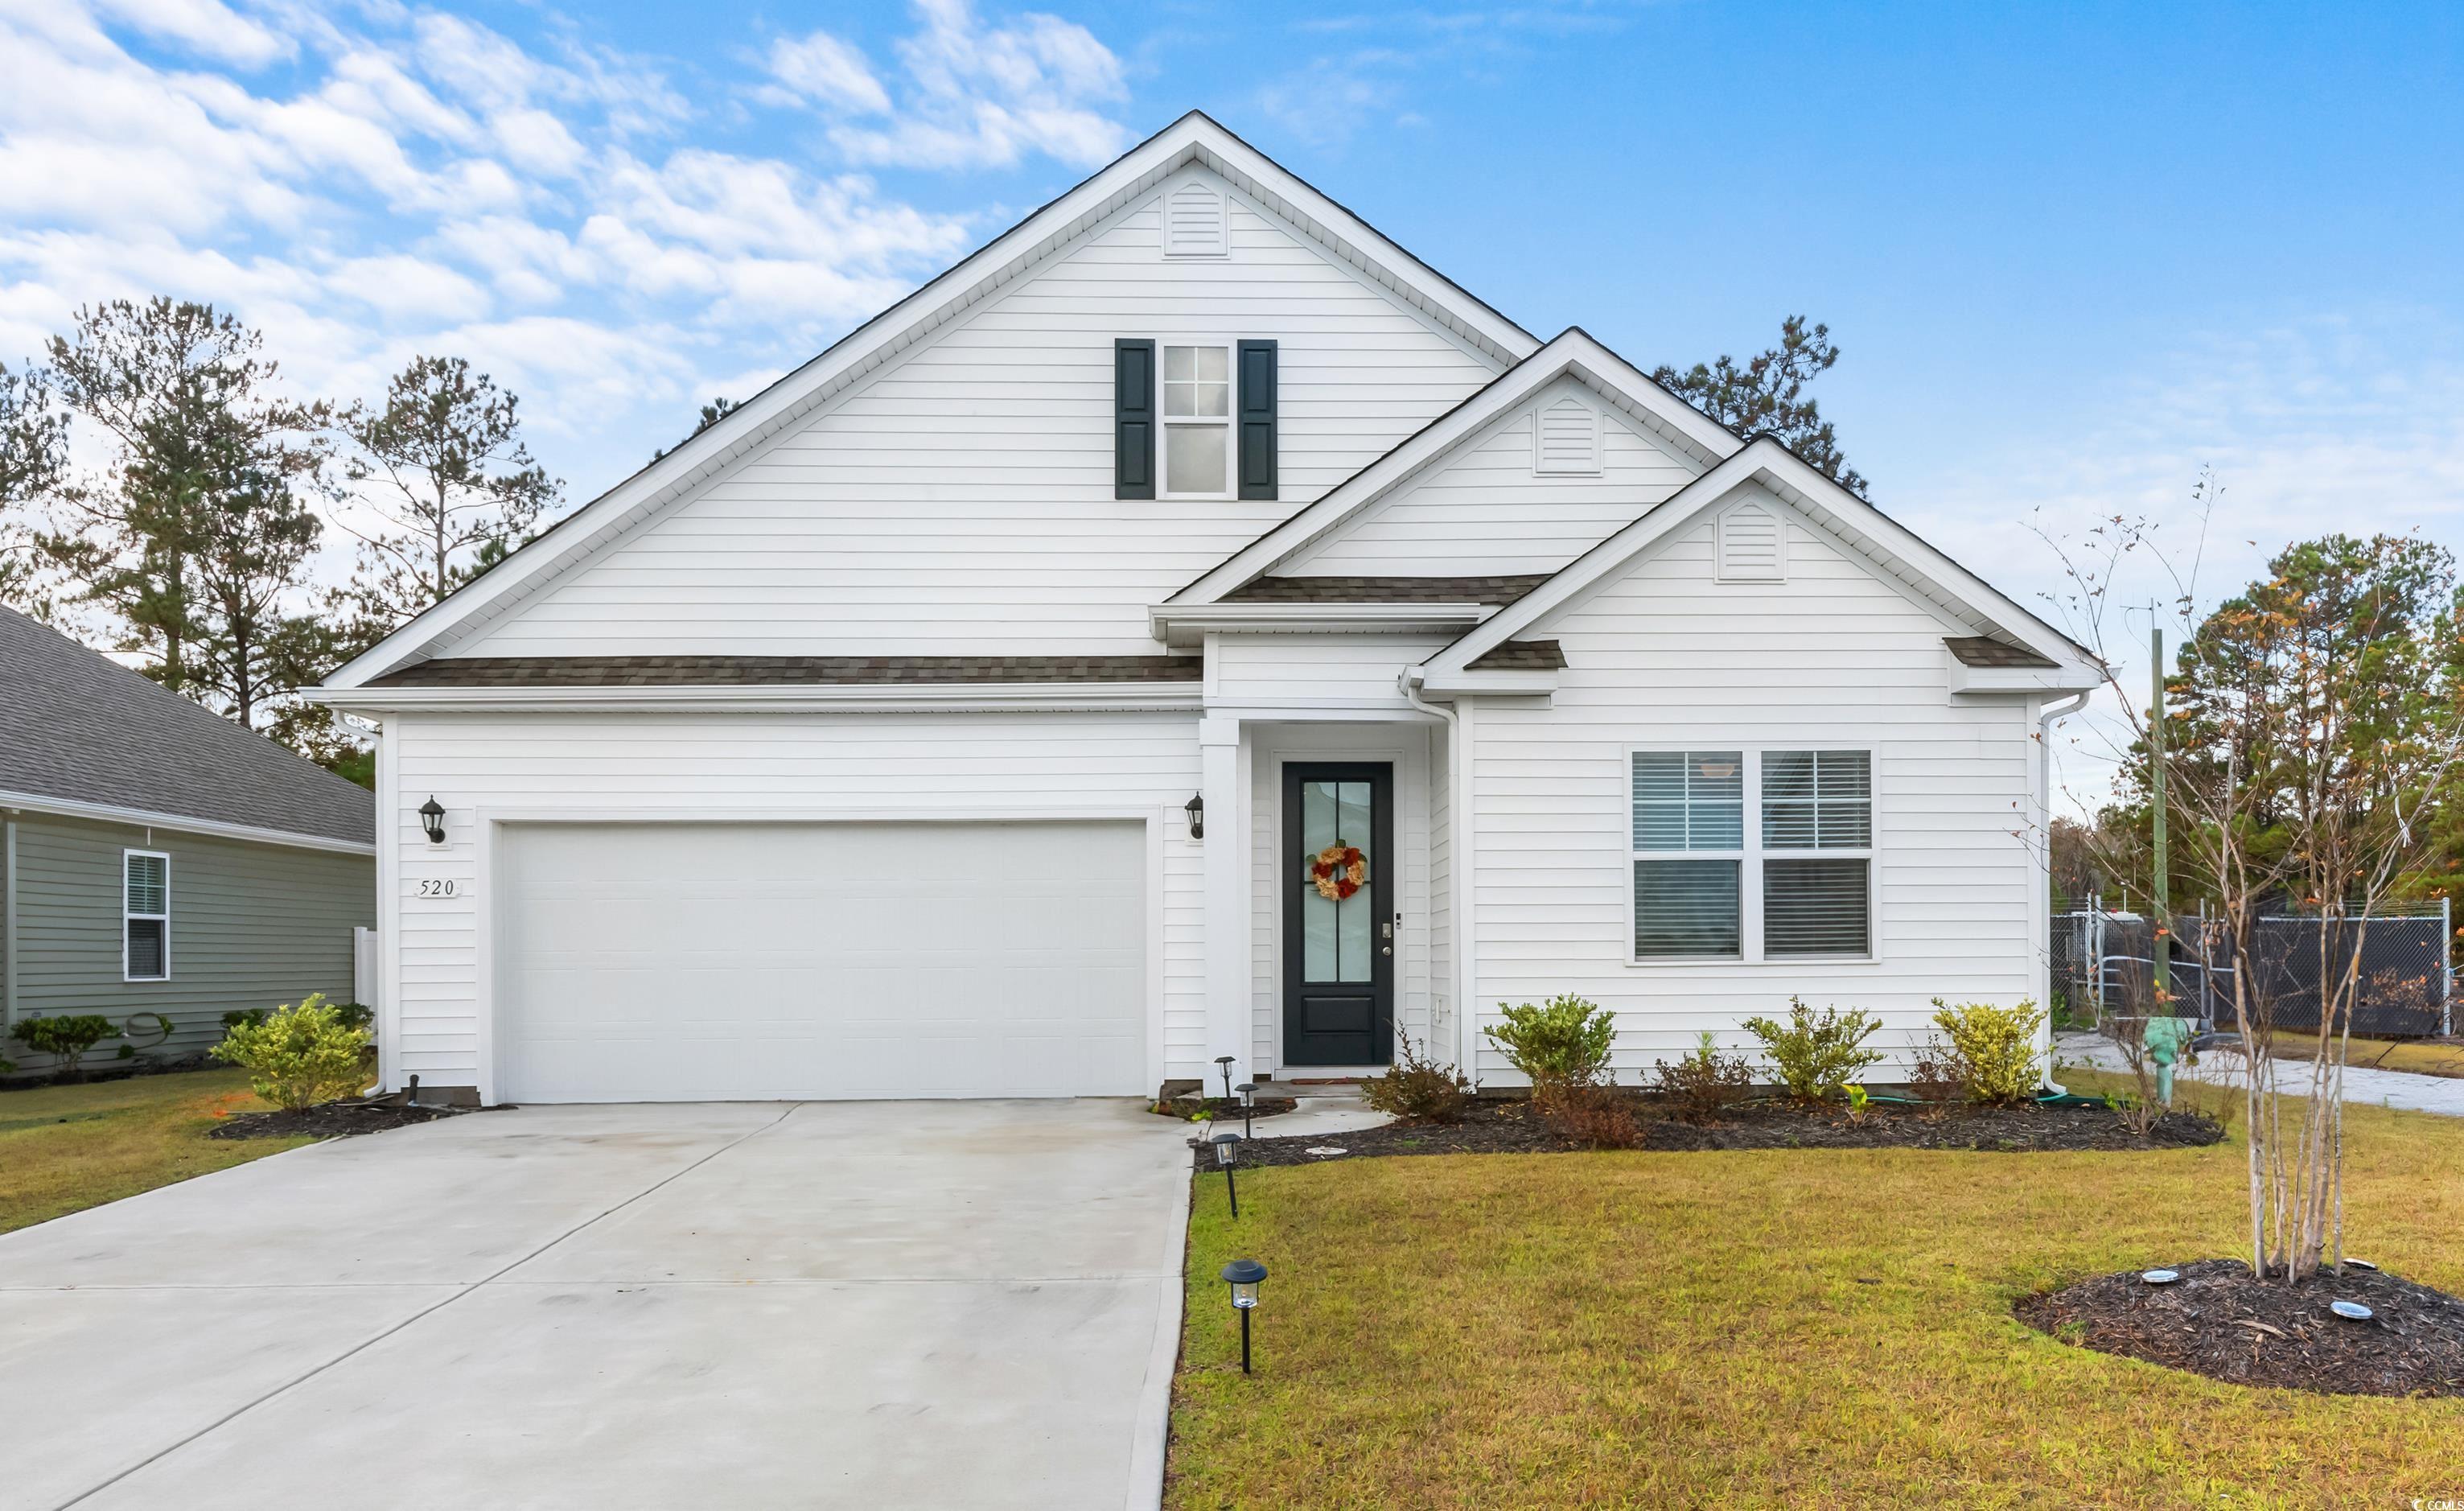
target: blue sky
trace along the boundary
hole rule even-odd
[[[262,326],[301,388],[353,397],[415,351],[464,352],[525,396],[537,451],[580,500],[627,473],[715,393],[745,394],[1188,107],[1201,106],[1541,336],[1575,322],[1646,366],[1754,348],[1793,311],[1827,321],[1847,355],[1816,389],[1881,504],[2023,597],[2057,585],[2023,521],[2068,531],[2103,513],[2177,509],[2203,463],[2229,485],[2209,582],[2223,589],[2276,543],[2331,527],[2411,529],[2464,544],[2464,7],[1518,4],[1504,7],[934,4],[712,7],[473,3],[307,7],[253,0],[0,0],[0,360],[15,361],[86,300],[158,291],[216,300]]]

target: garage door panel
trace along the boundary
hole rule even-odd
[[[497,1058],[500,1093],[510,1100],[553,1100],[1136,1094],[1147,1071],[1143,828],[1119,822],[929,825],[544,825],[509,827],[499,849]]]

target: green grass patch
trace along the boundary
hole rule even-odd
[[[213,1140],[206,1134],[224,1115],[264,1109],[241,1070],[218,1070],[141,1077],[100,1083],[0,1093],[0,1232],[9,1231],[315,1142],[309,1139]]]
[[[1200,1178],[1192,1217],[1184,1349],[1177,1389],[1166,1503],[1177,1508],[1667,1505],[2249,1506],[2387,1505],[2464,1493],[2464,1401],[2345,1398],[2238,1388],[2061,1344],[2010,1317],[2017,1297],[2101,1273],[2246,1249],[2245,1151],[2237,1136],[2217,1147],[2159,1152],[2004,1155],[1890,1150],[1456,1156],[1379,1159],[1243,1174],[1240,1222],[1229,1220],[1221,1177]],[[2417,1281],[2463,1292],[2464,1121],[2349,1106],[2348,1229],[2350,1250]],[[1217,1270],[1237,1254],[1267,1264],[1255,1378],[1239,1375],[1236,1326]]]

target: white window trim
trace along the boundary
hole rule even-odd
[[[1619,779],[1625,795],[1621,808],[1624,826],[1621,886],[1624,919],[1623,952],[1627,968],[1647,969],[1739,966],[1778,968],[1880,964],[1883,957],[1880,901],[1882,862],[1881,755],[1873,745],[1855,742],[1797,741],[1728,745],[1709,738],[1685,742],[1627,744],[1620,752]],[[1635,846],[1634,756],[1644,753],[1672,753],[1719,748],[1739,748],[1744,765],[1743,847],[1731,850],[1645,851]],[[1867,754],[1869,778],[1869,844],[1858,849],[1765,848],[1762,843],[1762,760],[1766,751],[1855,750]],[[1634,952],[1638,922],[1634,870],[1637,860],[1737,860],[1739,864],[1741,953],[1733,955],[1639,955]],[[1861,953],[1766,955],[1764,950],[1763,865],[1765,858],[1864,859],[1867,863],[1867,950]]]
[[[1238,338],[1224,336],[1154,336],[1155,344],[1154,411],[1157,430],[1155,481],[1157,500],[1227,500],[1237,495],[1238,439],[1235,428],[1241,406]],[[1226,444],[1222,487],[1209,491],[1176,492],[1169,490],[1171,436],[1175,427],[1219,424],[1215,417],[1172,417],[1166,410],[1167,351],[1174,346],[1221,348],[1226,357],[1227,412],[1220,420]]]
[[[171,857],[168,853],[129,848],[123,849],[119,886],[121,907],[122,977],[124,983],[169,981],[172,976],[171,936],[169,925],[171,914]],[[137,913],[130,910],[128,904],[128,873],[130,859],[139,857],[153,858],[162,861],[164,879],[163,911],[159,914]],[[139,977],[130,974],[127,923],[134,921],[159,921],[163,923],[162,968],[161,974]]]

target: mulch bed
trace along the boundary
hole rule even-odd
[[[222,1139],[275,1138],[307,1135],[320,1138],[342,1137],[382,1132],[477,1111],[500,1109],[429,1104],[399,1106],[359,1101],[336,1101],[317,1105],[298,1111],[277,1110],[235,1114],[209,1130],[208,1137]]]
[[[1188,1121],[1199,1110],[1209,1111],[1217,1121],[1240,1122],[1244,1112],[1239,1098],[1211,1097],[1206,1099],[1177,1098],[1168,1101],[1152,1102],[1148,1110],[1154,1114]],[[1298,1104],[1294,1098],[1258,1098],[1250,1110],[1255,1118],[1265,1118],[1294,1111]]]
[[[2133,1134],[2115,1112],[2102,1106],[1989,1108],[1972,1107],[1925,1108],[1877,1105],[1855,1121],[1838,1108],[1807,1111],[1776,1103],[1749,1103],[1706,1125],[1676,1122],[1638,1099],[1646,1149],[1674,1151],[1803,1148],[1918,1148],[2013,1152],[2146,1149],[2211,1145],[2225,1137],[2222,1125],[2201,1116],[2178,1112],[2163,1114],[2145,1140]],[[1587,1146],[1557,1134],[1524,1100],[1475,1100],[1460,1124],[1397,1123],[1350,1133],[1247,1139],[1239,1148],[1242,1167],[1317,1165],[1332,1158],[1426,1154],[1573,1152]],[[1309,1152],[1328,1147],[1343,1151],[1340,1156]]]
[[[2322,1273],[2296,1286],[2255,1278],[2241,1260],[2211,1259],[2176,1266],[2178,1282],[2150,1286],[2137,1271],[2095,1278],[2059,1291],[2022,1299],[2013,1309],[2020,1321],[2063,1342],[2189,1371],[2236,1385],[2298,1389],[2325,1393],[2400,1396],[2464,1396],[2464,1299],[2382,1273],[2348,1266],[2341,1277]],[[2346,1321],[2330,1313],[2330,1300],[2357,1300],[2376,1313],[2368,1322]]]

